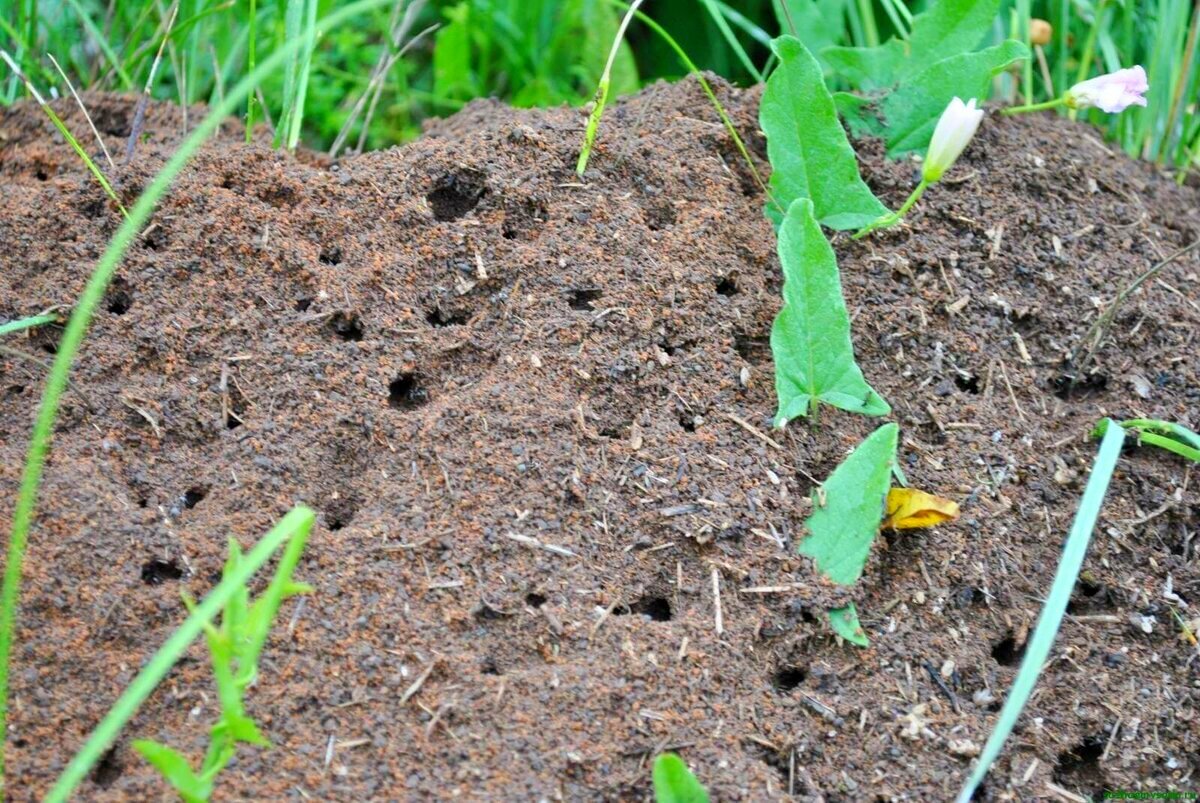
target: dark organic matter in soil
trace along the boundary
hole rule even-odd
[[[1099,416],[1150,415],[1198,425],[1200,264],[1194,254],[1169,266],[1123,307],[1093,366],[1064,364],[1100,308],[1148,265],[1200,235],[1199,197],[1106,147],[1090,129],[1049,116],[990,118],[960,163],[903,226],[858,243],[835,238],[860,362],[902,426],[901,461],[911,483],[962,503],[959,522],[880,539],[854,596],[873,645],[862,651],[835,642],[820,615],[833,596],[795,553],[811,489],[877,422],[835,412],[770,433],[774,398],[767,332],[779,304],[779,267],[757,187],[694,82],[655,86],[611,109],[586,177],[572,173],[583,122],[578,110],[521,111],[478,101],[410,146],[331,162],[241,143],[235,124],[193,161],[125,259],[80,355],[55,437],[28,561],[15,661],[9,772],[14,800],[41,794],[135,672],[184,615],[180,591],[201,595],[216,581],[230,535],[247,545],[294,503],[313,505],[321,518],[297,575],[317,592],[285,607],[248,703],[274,748],[241,750],[219,787],[227,799],[647,799],[652,753],[678,749],[719,799],[948,800],[989,732],[1047,587],[1095,448],[1084,437]],[[983,794],[997,799],[1010,784],[1021,799],[1122,788],[1196,787],[1200,662],[1180,638],[1165,590],[1200,606],[1200,498],[1188,465],[1173,456],[1132,448],[1122,460],[1067,620],[1031,705]],[[1,110],[0,320],[72,303],[118,221],[111,206],[35,107]],[[158,799],[164,786],[130,748],[131,738],[158,738],[199,759],[216,700],[198,644],[136,717],[81,794],[87,800]],[[7,522],[45,369],[10,352],[0,356],[0,511]],[[135,161],[113,171],[114,185],[130,201],[180,140],[179,111],[155,105]],[[915,184],[913,163],[888,163],[868,143],[863,168],[871,187],[894,207]],[[114,153],[131,123],[133,98],[87,98]],[[758,159],[757,94],[718,89]],[[5,346],[43,360],[55,349],[58,327],[6,338]],[[63,104],[68,124],[87,142],[82,118]]]

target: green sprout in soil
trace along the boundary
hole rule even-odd
[[[1135,437],[1138,445],[1149,444],[1200,464],[1200,435],[1179,424],[1162,420],[1138,418],[1116,422],[1119,426],[1128,431]],[[1109,419],[1104,419],[1093,430],[1092,437],[1100,438],[1105,435],[1111,423]]]
[[[150,741],[136,741],[133,746],[164,775],[187,803],[209,800],[215,776],[230,761],[239,742],[267,744],[252,721],[244,713],[241,696],[256,677],[258,660],[279,607],[285,597],[309,589],[290,580],[316,518],[313,511],[299,506],[288,514],[244,556],[233,542],[222,580],[199,605],[188,603],[189,616],[139,672],[67,766],[46,798],[47,803],[63,803],[116,739],[122,729],[202,631],[207,634],[221,706],[221,718],[212,730],[212,739],[200,772],[194,772],[186,758],[170,748]],[[247,583],[282,545],[284,550],[273,578],[265,591],[251,603]],[[210,623],[222,611],[222,626],[218,629]]]
[[[582,177],[586,170],[597,132],[610,93],[612,71],[623,42],[626,31],[643,0],[635,0],[629,6],[622,18],[614,39],[596,90],[592,109],[586,126],[584,142],[576,166],[576,174]]]
[[[681,758],[673,753],[666,753],[658,756],[653,764],[652,777],[656,803],[709,803],[709,797],[706,789],[696,778]]]
[[[282,601],[291,596],[312,591],[309,586],[292,582],[291,577],[314,520],[310,514],[290,543],[272,581],[264,593],[252,602],[248,588],[242,584],[225,604],[220,628],[206,622],[204,627],[221,708],[220,717],[210,732],[210,744],[199,771],[194,771],[186,757],[168,746],[149,740],[134,741],[133,747],[162,774],[187,803],[207,801],[211,795],[216,777],[234,756],[239,742],[267,747],[269,743],[243,708],[243,695],[258,676],[258,660]],[[223,577],[235,577],[246,560],[237,543],[231,540],[229,557]],[[198,608],[189,600],[185,600],[191,613]]]

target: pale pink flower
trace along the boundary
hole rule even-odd
[[[1081,109],[1095,107],[1109,113],[1119,113],[1132,105],[1146,106],[1147,102],[1143,95],[1149,89],[1145,70],[1139,65],[1083,81],[1071,87],[1065,94],[1066,103],[1070,108]]]

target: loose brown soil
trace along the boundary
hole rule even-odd
[[[298,575],[317,592],[284,608],[248,704],[275,747],[243,749],[220,783],[219,799],[647,800],[649,757],[663,748],[681,751],[719,800],[949,800],[961,783],[1016,670],[1095,452],[1085,435],[1100,416],[1150,415],[1200,425],[1200,261],[1194,253],[1168,267],[1123,307],[1095,365],[1068,395],[1064,360],[1119,289],[1163,256],[1200,236],[1200,195],[1111,150],[1090,129],[1048,116],[989,119],[960,164],[901,227],[858,244],[836,237],[859,360],[903,428],[902,464],[911,483],[962,502],[958,523],[880,538],[855,597],[873,645],[865,651],[835,642],[821,616],[830,595],[795,551],[811,490],[877,422],[835,411],[772,433],[773,387],[767,332],[779,304],[779,268],[760,193],[695,84],[659,85],[611,109],[585,180],[572,173],[583,121],[578,110],[520,111],[478,101],[410,146],[329,163],[242,143],[235,123],[187,169],[124,261],[80,355],[57,431],[27,563],[15,665],[9,767],[13,800],[39,796],[141,665],[185,615],[180,592],[202,595],[218,578],[228,536],[249,545],[295,503],[311,504],[320,518]],[[1194,618],[1200,605],[1200,503],[1193,468],[1149,447],[1122,458],[1076,594],[1035,698],[982,795],[990,800],[1096,795],[1105,789],[1195,789],[1200,783],[1200,664],[1169,610]],[[36,107],[0,111],[0,165],[6,202],[0,217],[0,321],[74,302],[119,218]],[[165,787],[129,747],[133,738],[158,738],[199,760],[216,708],[205,652],[198,644],[133,721],[80,793],[82,800],[164,799]],[[7,352],[0,356],[0,513],[8,519],[45,368]],[[134,162],[112,173],[130,201],[180,141],[180,112],[158,106]],[[863,173],[888,204],[897,205],[914,183],[912,163],[887,163],[867,145]],[[134,100],[89,97],[111,150],[122,151]],[[755,152],[757,94],[719,89]],[[46,360],[62,330],[50,326],[3,344]],[[69,126],[87,142],[83,119],[64,103]]]

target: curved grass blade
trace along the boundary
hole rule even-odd
[[[586,126],[584,142],[576,166],[577,175],[584,176],[598,130],[599,124],[608,100],[611,84],[611,74],[627,29],[643,0],[634,0],[627,8],[616,33],[603,71],[600,78],[594,101],[594,105]]]
[[[760,108],[760,124],[767,137],[768,155],[773,168],[770,183],[777,206],[767,205],[766,214],[778,228],[792,202],[801,198],[811,199],[815,216],[821,224],[833,229],[853,229],[866,225],[889,212],[861,179],[856,157],[838,117],[834,102],[824,82],[820,65],[800,40],[789,35],[775,39],[772,48],[780,63],[767,82]]]
[[[784,275],[783,295],[784,303],[773,324],[770,341],[775,363],[776,392],[779,406],[775,425],[782,427],[791,419],[816,413],[816,405],[823,403],[851,412],[874,416],[887,415],[892,408],[867,383],[854,357],[849,318],[842,292],[836,257],[814,216],[812,200],[802,198],[793,202],[779,230],[778,251]]]
[[[1108,423],[1107,427],[1076,515],[1049,593],[1015,679],[992,732],[975,767],[959,794],[956,803],[968,803],[1002,749],[1034,689],[1042,668],[1051,650],[1079,572],[1120,452],[1125,433],[1122,427]]]
[[[124,726],[192,643],[234,596],[241,592],[254,574],[287,540],[289,553],[302,550],[315,519],[315,514],[307,508],[297,507],[280,520],[221,581],[158,650],[121,695],[62,773],[45,799],[47,803],[60,803],[66,800],[117,737]]]
[[[146,222],[159,200],[191,157],[227,116],[234,113],[250,91],[305,42],[302,38],[283,43],[219,101],[176,151],[147,187],[111,240],[83,291],[63,334],[44,391],[32,435],[16,503],[6,556],[3,588],[0,592],[0,788],[3,780],[3,748],[6,736],[9,664],[23,562],[51,437],[61,397],[66,388],[71,367],[95,311],[122,257]],[[326,16],[322,23],[331,27],[369,9],[384,5],[387,0],[359,0]]]
[[[893,422],[878,428],[855,449],[814,493],[813,513],[804,521],[809,534],[799,545],[798,552],[813,559],[817,570],[824,578],[839,585],[853,585],[861,575],[873,542],[879,531],[897,447],[899,427]],[[840,634],[843,630],[835,624],[835,628]]]
[[[1117,422],[1122,428],[1132,431],[1139,444],[1143,443],[1153,445],[1200,464],[1200,435],[1177,423],[1162,420],[1138,418]],[[1103,437],[1109,426],[1109,419],[1100,421],[1093,431],[1093,437]]]

